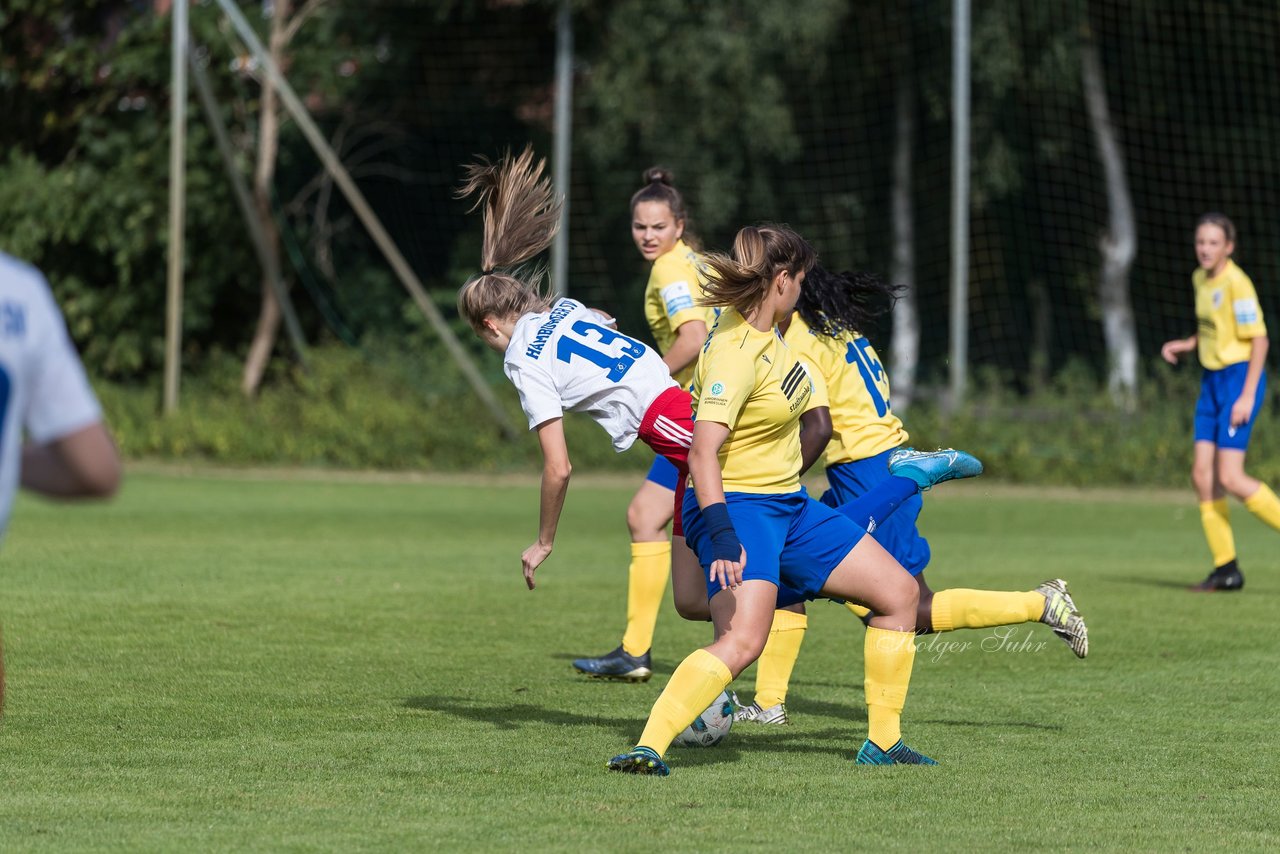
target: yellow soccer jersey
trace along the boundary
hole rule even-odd
[[[674,342],[678,327],[689,321],[703,321],[709,330],[715,319],[715,309],[698,304],[703,296],[703,284],[705,280],[697,254],[680,239],[672,249],[655,260],[645,291],[645,315],[660,352],[665,354]],[[691,365],[674,376],[682,387],[688,387],[695,367]]]
[[[870,341],[857,332],[845,332],[835,338],[815,333],[798,314],[794,314],[784,340],[793,352],[820,375],[826,385],[833,431],[833,436],[825,451],[827,465],[858,461],[903,445],[909,438],[900,420],[891,410],[889,379]]]
[[[1228,260],[1226,267],[1216,277],[1209,279],[1204,268],[1197,269],[1193,275],[1198,326],[1198,354],[1203,367],[1209,370],[1220,370],[1230,365],[1246,361],[1251,357],[1252,339],[1267,335],[1265,324],[1252,280],[1232,261]]]
[[[798,423],[800,415],[812,406],[815,390],[809,373],[774,330],[762,333],[749,325],[735,309],[724,309],[707,341],[697,363],[692,391],[695,419],[724,423],[732,430],[719,455],[725,492],[787,493],[799,490],[799,470],[802,462]]]

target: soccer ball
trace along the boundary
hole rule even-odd
[[[687,747],[708,747],[719,744],[729,732],[732,725],[736,708],[726,691],[722,692],[704,712],[676,737],[675,743]]]

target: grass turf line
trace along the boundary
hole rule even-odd
[[[817,602],[788,703],[794,725],[782,730],[739,725],[718,749],[672,751],[670,779],[632,778],[603,771],[606,758],[630,746],[673,666],[709,636],[706,625],[681,622],[667,601],[656,632],[656,678],[646,685],[611,685],[574,677],[569,659],[611,649],[621,633],[627,554],[624,486],[574,484],[556,548],[530,594],[520,578],[519,554],[536,533],[536,487],[269,481],[139,475],[113,505],[70,509],[24,500],[0,555],[9,695],[1,732],[0,849],[354,849],[565,850],[921,848],[1280,848],[1280,826],[1272,806],[1280,652],[1273,616],[1280,585],[1277,536],[1240,511],[1233,516],[1248,587],[1242,595],[1193,595],[1179,588],[1202,577],[1208,563],[1192,495],[1183,506],[1109,495],[1097,503],[967,494],[927,502],[922,524],[934,547],[930,585],[1027,589],[1046,577],[1066,576],[1091,626],[1091,657],[1080,663],[1043,625],[1020,629],[1004,643],[976,630],[922,639],[903,726],[909,743],[946,764],[937,769],[864,769],[851,762],[864,733],[860,625],[839,607]],[[753,669],[736,686],[750,695]]]

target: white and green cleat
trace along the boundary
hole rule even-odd
[[[1039,621],[1050,626],[1055,634],[1067,644],[1078,658],[1086,658],[1088,651],[1088,633],[1086,624],[1067,588],[1067,583],[1061,579],[1050,579],[1036,587],[1035,591],[1044,596],[1046,601],[1044,610]]]

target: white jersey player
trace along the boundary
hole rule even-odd
[[[638,438],[674,464],[681,475],[675,505],[683,498],[688,449],[692,436],[691,396],[675,382],[658,352],[612,328],[612,320],[572,299],[559,299],[548,305],[544,298],[514,278],[502,277],[470,283],[459,294],[460,310],[487,345],[504,356],[504,371],[517,388],[531,431],[536,429],[544,460],[538,540],[521,554],[527,586],[534,588],[534,571],[550,554],[571,471],[563,427],[563,412],[575,411],[587,413],[608,432],[617,451],[627,450]],[[675,514],[674,536],[683,537],[679,514]]]
[[[520,393],[521,404],[531,429],[568,411],[586,412],[609,433],[616,451],[623,452],[633,445],[648,407],[667,389],[677,386],[661,357],[653,350],[614,329],[614,321],[572,299],[560,299],[544,312],[525,314],[514,325],[504,356],[504,371]]]
[[[0,252],[0,537],[6,529],[18,485],[52,497],[108,496],[117,489],[120,473],[118,454],[102,422],[102,413],[66,329],[65,323],[43,276],[34,268]]]

